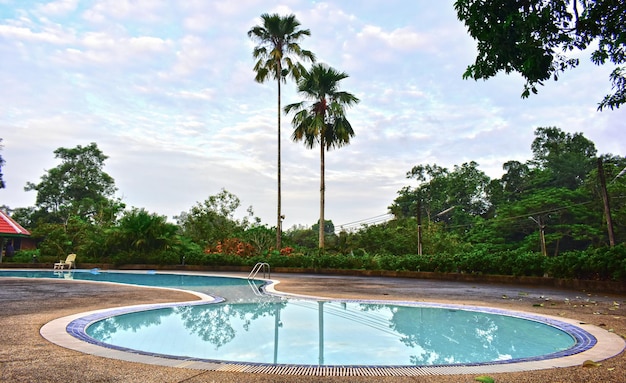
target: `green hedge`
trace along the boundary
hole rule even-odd
[[[191,264],[230,266],[252,266],[258,262],[267,262],[273,267],[340,269],[441,272],[459,272],[472,274],[526,276],[540,276],[547,275],[557,278],[599,280],[626,281],[626,246],[621,245],[616,247],[574,252],[567,252],[555,257],[545,257],[539,253],[520,250],[490,251],[478,248],[462,254],[450,254],[446,253],[423,255],[408,254],[402,255],[378,254],[373,255],[363,251],[345,255],[336,254],[309,255],[301,253],[282,255],[275,252],[266,255],[246,258],[228,254],[203,254]]]
[[[119,264],[149,264],[172,265],[178,264],[216,266],[242,266],[251,267],[259,262],[268,262],[272,268],[281,267],[311,269],[344,269],[433,272],[459,272],[473,274],[527,276],[541,276],[546,275],[557,278],[591,280],[626,281],[626,245],[582,251],[565,252],[555,257],[545,257],[539,253],[522,250],[495,251],[486,248],[476,247],[469,251],[461,254],[444,253],[423,255],[409,254],[400,255],[382,254],[370,254],[362,249],[349,254],[307,254],[299,252],[286,255],[273,251],[261,256],[245,257],[231,254],[211,253],[204,253],[200,247],[190,242],[182,242],[168,249],[159,252],[143,253],[134,251],[122,252],[109,257],[101,257],[98,261]],[[39,250],[18,251],[13,258],[4,258],[5,262],[30,263],[35,255],[39,262],[55,262],[59,259],[39,255]],[[89,259],[81,259],[79,254],[78,263],[93,261]]]

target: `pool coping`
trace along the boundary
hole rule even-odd
[[[553,356],[543,359],[508,361],[487,363],[455,365],[415,366],[408,365],[394,366],[366,366],[360,365],[330,366],[256,363],[252,362],[237,362],[166,356],[103,345],[86,335],[84,330],[91,322],[120,313],[186,305],[217,303],[222,299],[188,290],[176,289],[199,296],[199,300],[169,303],[126,306],[122,308],[94,310],[56,319],[44,325],[40,330],[40,334],[49,341],[63,347],[96,356],[134,362],[171,367],[219,371],[311,376],[412,376],[437,375],[477,374],[527,371],[577,366],[588,360],[601,361],[617,355],[624,350],[626,343],[621,337],[604,329],[572,319],[499,308],[430,302],[342,299],[278,292],[274,287],[281,281],[268,279],[262,289],[269,295],[306,299],[369,303],[388,303],[414,305],[430,307],[453,307],[463,309],[517,316],[528,319],[534,319],[549,324],[555,322],[564,324],[580,330],[583,338],[590,334],[592,338],[582,349],[571,351],[560,357]]]

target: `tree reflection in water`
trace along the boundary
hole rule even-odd
[[[401,341],[418,352],[411,356],[411,363],[415,365],[422,365],[467,363],[486,358],[490,360],[510,359],[510,355],[505,355],[500,347],[498,333],[499,326],[496,322],[497,317],[487,316],[481,313],[446,309],[420,308],[402,306],[388,307],[392,312],[391,327],[402,335]]]
[[[242,321],[242,330],[249,331],[251,323],[259,318],[269,316],[277,315],[285,306],[287,302],[274,302],[266,301],[266,302],[222,304],[216,305],[190,306],[183,306],[176,309],[177,313],[181,316],[185,327],[193,334],[197,334],[201,339],[212,344],[217,349],[229,342],[235,337],[236,331],[232,324],[232,319],[238,319]]]
[[[143,328],[151,326],[159,326],[162,322],[162,318],[172,315],[174,312],[174,308],[163,308],[157,310],[143,311],[139,313],[131,313],[119,315],[105,319],[89,327],[88,335],[96,339],[105,342],[111,339],[113,335],[120,331],[126,331],[139,332]]]

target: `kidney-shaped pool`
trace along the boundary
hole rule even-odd
[[[184,361],[202,361],[212,363],[235,363],[247,365],[332,366],[478,366],[549,360],[577,354],[590,349],[596,344],[596,337],[572,323],[544,316],[498,309],[433,303],[350,300],[323,300],[294,298],[260,293],[259,285],[242,278],[147,272],[139,273],[87,271],[73,271],[70,278],[66,273],[0,271],[0,276],[73,279],[100,281],[186,289],[221,297],[211,302],[180,303],[101,310],[71,318],[66,325],[67,334],[91,344],[115,350]]]

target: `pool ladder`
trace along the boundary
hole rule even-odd
[[[267,274],[267,278],[271,278],[270,270],[270,266],[268,263],[262,262],[258,262],[253,268],[248,276],[248,280],[255,279],[257,275],[261,270],[263,273],[263,277],[265,280],[266,276],[266,272]]]

